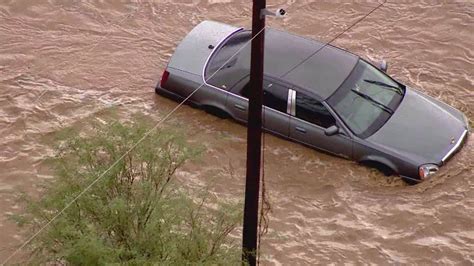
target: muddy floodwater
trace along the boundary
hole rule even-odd
[[[157,121],[175,107],[177,103],[156,95],[153,89],[176,45],[197,24],[206,18],[248,28],[251,20],[251,1],[237,0],[214,0],[72,1],[0,0],[0,260],[4,260],[24,238],[19,228],[7,218],[9,214],[21,212],[21,206],[13,200],[16,192],[38,193],[40,181],[53,177],[44,160],[52,151],[49,144],[52,135],[61,128],[104,118],[110,108],[114,108],[122,119],[138,111]],[[350,262],[361,264],[474,264],[474,144],[471,136],[464,148],[431,180],[416,186],[407,186],[397,178],[387,178],[379,173],[352,162],[327,155],[267,134],[265,152],[266,187],[272,208],[268,233],[262,241],[263,264],[318,264]],[[456,107],[466,113],[472,123],[474,119],[474,1],[396,1],[392,0],[333,43],[370,60],[386,59],[389,63],[389,73],[402,82]],[[199,161],[188,164],[179,174],[179,178],[191,186],[199,186],[213,178],[213,192],[222,197],[242,198],[245,172],[246,128],[228,119],[221,119],[184,105],[169,122],[185,125],[189,141],[204,144],[206,150]],[[289,16],[281,20],[268,19],[269,26],[323,41],[328,41],[379,4],[375,1],[350,1],[268,0],[269,7],[286,7]],[[418,134],[431,134],[420,128]]]

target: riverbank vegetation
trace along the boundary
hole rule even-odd
[[[65,130],[59,139],[56,154],[51,160],[56,176],[46,183],[41,199],[23,197],[27,205],[24,214],[14,217],[20,225],[30,229],[25,237],[29,237],[47,223],[66,206],[65,210],[53,221],[27,246],[32,253],[30,263],[54,263],[78,265],[117,264],[171,264],[175,265],[194,264],[225,264],[240,263],[240,240],[230,236],[241,221],[241,205],[218,199],[204,189],[197,191],[191,190],[177,180],[176,174],[185,163],[199,155],[201,149],[186,142],[183,133],[168,129],[154,130],[135,147],[131,148],[152,128],[149,122],[139,119],[131,123],[97,123],[83,132],[73,129]]]

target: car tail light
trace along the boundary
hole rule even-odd
[[[432,175],[436,173],[439,169],[437,165],[430,164],[426,164],[419,167],[419,176],[421,180],[425,180],[429,178]]]
[[[170,74],[166,69],[163,73],[160,84],[161,88],[164,88],[165,85],[168,80]]]

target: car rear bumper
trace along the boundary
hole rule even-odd
[[[163,88],[158,84],[155,88],[155,93],[163,96],[177,102],[181,102],[186,98],[175,93]],[[197,103],[189,99],[184,102],[194,107],[200,107],[200,104]]]
[[[177,101],[182,101],[184,98],[181,96],[168,90],[164,89],[159,85],[158,84],[155,88],[155,92],[160,95],[164,96],[170,99]]]

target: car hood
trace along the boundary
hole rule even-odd
[[[456,109],[450,106],[414,90],[407,88],[404,98],[394,113],[384,126],[366,140],[372,143],[387,150],[393,154],[409,159],[413,162],[418,164],[431,163],[442,164],[443,160],[454,150],[458,147],[468,128],[467,124],[462,113]]]

